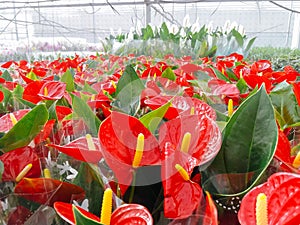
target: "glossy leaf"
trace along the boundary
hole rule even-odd
[[[223,132],[223,140],[221,149],[215,159],[203,174],[204,178],[203,183],[203,188],[207,190],[214,195],[238,195],[247,191],[255,185],[273,158],[276,149],[277,139],[277,128],[273,108],[270,100],[263,86],[259,91],[244,101],[230,119],[227,124]]]
[[[79,201],[83,199],[85,195],[84,190],[80,187],[73,184],[49,178],[24,178],[15,186],[14,193],[18,196],[22,197],[28,200],[42,204],[48,205],[52,206],[54,202],[59,201],[65,202],[69,202],[73,200]]]
[[[125,113],[131,115],[135,115],[137,112],[139,108],[140,104],[140,96],[142,92],[143,89],[145,88],[144,85],[140,79],[137,75],[133,67],[131,66],[127,66],[123,74],[119,80],[117,86],[115,96],[116,94],[116,100],[112,103],[113,107],[115,107],[119,109]]]
[[[268,221],[268,225],[294,225],[299,223],[300,219],[300,208],[298,207],[300,203],[300,178],[299,174],[289,173],[276,173],[269,177],[268,181],[252,189],[249,193],[245,195],[242,201],[238,216],[240,223],[244,225],[256,225],[256,214],[255,210],[256,206],[256,199],[258,194],[263,193],[267,196],[267,205]]]
[[[66,90],[70,92],[74,91],[75,89],[74,80],[72,75],[70,71],[71,70],[67,70],[61,77],[61,81],[65,83],[66,83]]]
[[[161,77],[165,78],[169,78],[167,79],[174,81],[176,80],[176,76],[172,69],[169,67],[163,71],[161,75]]]
[[[156,109],[144,115],[139,119],[145,127],[149,129],[153,134],[162,120],[165,114],[169,108],[172,104],[171,102],[167,102],[167,103]]]
[[[4,165],[2,161],[0,161],[0,182],[2,182],[2,177],[4,170]]]
[[[1,138],[0,139],[0,150],[4,152],[7,152],[14,149],[28,145],[33,139],[43,128],[48,119],[48,112],[46,106],[43,104],[36,106],[14,125],[12,129],[11,129]]]
[[[279,114],[281,123],[280,124],[281,128],[284,129],[288,127],[296,126],[300,125],[299,120],[300,122],[300,107],[297,103],[293,90],[292,86],[285,82],[284,82],[280,84],[270,93],[270,97],[272,101],[272,103],[274,107]]]
[[[102,223],[98,222],[95,220],[91,219],[83,214],[76,206],[73,206],[73,212],[75,220],[75,225],[103,225]]]
[[[83,119],[84,122],[90,130],[91,135],[93,136],[97,136],[99,127],[101,122],[98,118],[93,112],[86,102],[84,101],[80,98],[74,95],[72,95],[72,104],[73,110],[77,115],[78,116]]]

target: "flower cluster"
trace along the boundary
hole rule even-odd
[[[274,71],[270,61],[246,62],[241,54],[234,53],[227,56],[207,57],[194,60],[190,57],[177,58],[168,54],[161,60],[147,56],[92,55],[88,57],[75,56],[48,61],[9,61],[1,65],[0,76],[0,184],[3,190],[0,194],[0,212],[3,216],[3,224],[23,224],[45,218],[55,225],[61,218],[71,224],[166,224],[189,223],[193,216],[212,225],[225,224],[228,220],[232,224],[278,224],[284,218],[285,224],[292,224],[299,219],[297,203],[300,157],[297,129],[300,119],[300,92],[299,73],[290,66],[286,66],[283,71]],[[279,202],[280,194],[285,196],[286,202]],[[285,217],[279,215],[289,215],[289,220]]]

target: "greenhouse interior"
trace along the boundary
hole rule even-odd
[[[0,0],[0,225],[232,225],[300,225],[300,1],[215,0]]]

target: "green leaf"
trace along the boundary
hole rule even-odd
[[[9,72],[6,70],[2,73],[2,76],[1,77],[5,79],[7,81],[13,81],[12,77],[11,77]]]
[[[4,165],[2,161],[0,161],[0,183],[2,180],[2,175],[4,171]]]
[[[171,105],[171,102],[167,102],[167,103],[163,105],[157,109],[146,114],[139,119],[145,127],[149,129],[150,131],[150,132],[154,133],[164,116],[167,111]]]
[[[104,189],[103,187],[104,185],[99,173],[99,169],[95,165],[82,162],[79,167],[78,174],[74,180],[73,183],[81,187],[85,190],[85,198],[88,199],[89,205],[89,212],[90,212],[96,215],[100,215],[100,211],[102,202]]]
[[[70,92],[74,91],[75,90],[74,79],[70,70],[69,69],[62,75],[61,80],[62,82],[66,83],[66,90]]]
[[[237,30],[234,29],[230,32],[232,32],[232,34],[235,38],[239,46],[239,47],[243,47],[244,43],[244,40],[242,36]]]
[[[28,145],[39,132],[43,129],[44,125],[47,121],[49,116],[46,106],[43,104],[41,104],[36,106],[14,125],[12,129],[5,134],[0,140],[0,150],[3,152],[7,152],[12,150],[18,148]]]
[[[103,224],[94,220],[92,220],[84,215],[73,205],[73,212],[75,220],[75,224],[78,225],[103,225]]]
[[[2,103],[4,106],[8,106],[7,105],[10,101],[12,97],[12,93],[6,88],[5,88],[0,85],[0,91],[2,91],[4,95],[4,99],[3,99]],[[0,106],[1,108],[1,103]]]
[[[278,84],[275,89],[274,88],[270,94],[270,96],[271,100],[274,107],[280,116],[280,127],[283,129],[290,127],[296,126],[299,123],[300,119],[300,108],[296,100],[295,96],[293,92],[292,86],[285,82],[281,82],[283,83]]]
[[[238,196],[244,194],[257,184],[272,159],[276,149],[277,141],[277,127],[273,107],[264,87],[262,87],[253,95],[243,102],[229,120],[223,132],[223,140],[221,148],[218,154],[212,163],[203,173],[203,188],[216,196]]]
[[[48,109],[49,116],[49,120],[54,119],[57,121],[58,120],[56,110],[57,101],[54,101],[50,107]]]
[[[84,122],[90,130],[92,136],[97,136],[99,127],[101,122],[98,117],[94,114],[92,110],[85,101],[78,97],[74,95],[72,95],[72,104],[73,110],[78,117],[83,119]]]
[[[33,71],[31,71],[25,76],[32,80],[38,80],[37,76],[36,75]]]
[[[227,73],[229,79],[232,79],[236,81],[238,80],[238,78],[234,72],[233,73],[232,69],[226,69],[226,73]]]
[[[145,88],[143,83],[140,79],[131,65],[128,66],[127,65],[123,74],[119,80],[117,84],[116,93],[116,98],[114,102],[113,101],[112,106],[117,108],[125,113],[126,113],[130,115],[135,115],[139,109],[140,105],[140,96],[143,89]]]
[[[236,84],[237,87],[240,92],[240,93],[244,93],[247,92],[248,88],[248,86],[246,82],[243,78],[240,78]]]
[[[169,67],[163,71],[161,76],[164,78],[168,78],[170,80],[174,81],[176,80],[176,76],[172,69]]]
[[[256,37],[255,37],[251,39],[248,43],[245,49],[245,53],[247,54],[247,53],[250,49],[254,43],[254,42],[256,39]]]
[[[214,72],[218,79],[220,79],[231,83],[231,81],[222,73],[217,69],[213,67],[210,67]]]
[[[167,26],[165,22],[163,22],[160,29],[160,38],[163,40],[168,40],[169,38],[169,31]]]
[[[83,91],[88,92],[92,94],[98,94],[98,92],[94,89],[93,89],[86,81],[82,90]]]

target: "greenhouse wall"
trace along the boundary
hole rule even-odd
[[[28,3],[20,1],[8,1],[0,5],[0,22],[1,38],[0,42],[14,46],[15,41],[27,42],[38,41],[52,42],[58,39],[70,44],[75,43],[98,43],[103,39],[112,33],[127,32],[131,29],[143,26],[148,22],[154,25],[159,25],[163,22],[168,22],[179,26],[188,23],[192,24],[197,23],[201,26],[210,24],[213,28],[223,26],[230,21],[229,25],[236,24],[244,27],[247,36],[252,37],[257,36],[255,46],[291,47],[292,41],[297,35],[293,33],[295,21],[300,19],[297,16],[297,9],[300,9],[300,1],[284,1],[276,2],[277,5],[267,1],[220,2],[176,3],[158,3],[161,1],[152,1],[148,6],[141,1],[108,1],[110,4],[105,1],[90,1],[83,5],[80,1],[68,1],[64,0],[47,2],[48,1],[41,1],[37,4],[34,0]],[[189,20],[185,19],[188,14]]]

